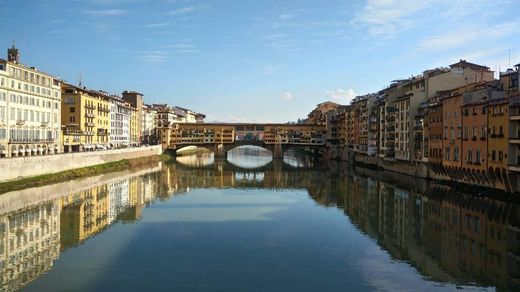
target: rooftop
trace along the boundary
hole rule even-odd
[[[458,68],[456,67],[463,68],[470,68],[474,70],[480,70],[489,71],[490,69],[489,67],[472,63],[465,61],[467,60],[460,59],[460,61],[451,65],[450,64],[450,68]]]

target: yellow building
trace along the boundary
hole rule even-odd
[[[139,135],[140,127],[140,115],[139,111],[135,108],[131,107],[130,124],[130,146],[139,146],[140,142],[140,133]]]
[[[63,130],[63,141],[65,152],[91,151],[97,149],[106,149],[109,144],[110,122],[110,111],[109,107],[110,103],[104,94],[99,92],[77,87],[69,84],[62,83],[62,108],[61,119]]]
[[[509,112],[508,114],[509,105],[507,99],[491,100],[487,106],[488,122],[488,167],[490,172],[499,173],[507,170],[508,166],[509,131]]]
[[[102,231],[105,227],[109,225],[109,202],[107,185],[102,185],[70,195],[61,198],[62,207],[61,218],[61,246],[62,250],[75,245],[81,242],[90,236]]]

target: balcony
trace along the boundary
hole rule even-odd
[[[87,103],[84,107],[87,109],[92,109],[93,110],[97,108],[93,105],[89,105]]]
[[[74,136],[78,136],[82,135],[83,132],[80,130],[71,129],[67,129],[64,131],[64,135]]]
[[[55,142],[54,139],[50,138],[44,139],[26,138],[11,138],[10,140],[9,138],[9,143],[14,143],[12,144],[21,143],[50,143]]]
[[[98,129],[97,131],[97,135],[100,136],[107,136],[108,134],[108,130],[104,129]]]
[[[108,106],[107,108],[100,106],[98,106],[98,111],[103,112],[109,112]]]
[[[85,113],[85,117],[89,118],[93,118],[96,116],[92,113]]]
[[[92,131],[86,131],[85,130],[84,135],[89,136],[94,136],[94,132]]]
[[[25,120],[16,120],[16,125],[20,126],[25,124]]]
[[[95,125],[95,123],[90,122],[86,122],[85,125],[87,127],[94,127]]]

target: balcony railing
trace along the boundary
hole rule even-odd
[[[87,122],[86,121],[85,126],[90,127],[94,127],[95,125],[95,124],[91,122]]]
[[[85,117],[92,118],[94,118],[96,116],[92,113],[85,113]]]
[[[98,106],[98,111],[103,112],[108,112],[111,111],[107,108],[100,106]]]
[[[43,139],[25,138],[10,138],[9,141],[9,143],[41,143],[54,142],[55,140],[51,138]]]
[[[89,104],[85,105],[85,108],[88,109],[93,109],[97,108],[93,105],[87,105]]]

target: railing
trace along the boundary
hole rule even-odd
[[[103,106],[98,106],[98,111],[104,112],[108,112],[111,111],[107,108],[101,107]]]
[[[55,142],[55,140],[50,138],[46,139],[42,139],[24,138],[10,138],[9,141],[9,143],[40,143]]]
[[[85,107],[87,109],[95,109],[97,108],[93,105],[90,105],[86,104]]]
[[[96,116],[92,113],[85,113],[85,117],[92,118],[94,118]]]
[[[87,122],[86,121],[85,126],[90,127],[94,127],[95,125],[95,124],[91,122]]]

